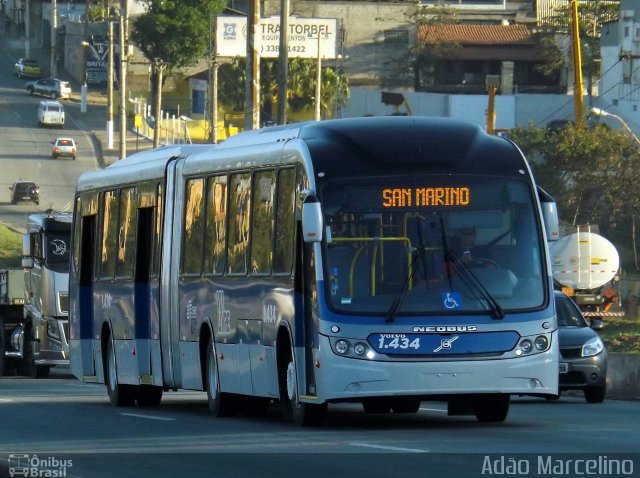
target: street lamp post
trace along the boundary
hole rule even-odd
[[[619,116],[615,114],[611,113],[599,108],[593,107],[590,112],[596,116],[603,117],[609,117],[613,118],[619,122],[632,137],[639,146],[640,144],[640,140],[637,136],[624,120]]]
[[[108,51],[107,84],[107,150],[114,150],[113,141],[113,93],[114,71],[114,54],[113,31],[113,21],[108,21]]]

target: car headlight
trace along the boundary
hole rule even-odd
[[[600,353],[604,350],[604,345],[600,337],[597,336],[590,339],[583,345],[582,350],[582,356],[587,357],[596,355]]]

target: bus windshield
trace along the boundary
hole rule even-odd
[[[541,232],[534,207],[534,192],[528,181],[516,179],[456,176],[403,179],[374,179],[326,182],[320,192],[326,224],[324,255],[325,288],[330,307],[337,311],[349,313],[383,314],[392,319],[399,315],[458,313],[490,313],[501,319],[506,311],[526,310],[543,306],[546,299]]]

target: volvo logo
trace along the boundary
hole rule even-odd
[[[413,332],[432,333],[445,333],[468,332],[477,332],[477,325],[469,325],[467,326],[463,325],[461,326],[413,326]]]

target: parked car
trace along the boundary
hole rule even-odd
[[[26,90],[30,95],[37,94],[47,96],[53,99],[62,98],[70,98],[71,94],[71,88],[69,82],[51,78],[47,78],[34,81],[31,81],[26,84]]]
[[[55,159],[62,156],[71,157],[74,161],[76,158],[76,144],[73,138],[58,138],[52,141],[53,146],[52,151],[52,158]]]
[[[18,181],[9,187],[11,194],[10,200],[11,204],[16,204],[20,202],[32,202],[38,205],[39,203],[39,187],[34,182],[26,181]]]
[[[42,71],[40,66],[37,60],[25,58],[21,58],[14,64],[14,73],[20,78],[27,77],[38,78],[42,75]]]
[[[607,356],[605,346],[596,331],[601,330],[603,326],[602,321],[593,318],[589,324],[573,300],[560,291],[555,291],[556,308],[559,330],[559,347],[561,356],[560,361],[559,388],[560,392],[570,390],[582,390],[587,403],[600,403],[604,401],[606,393]]]

